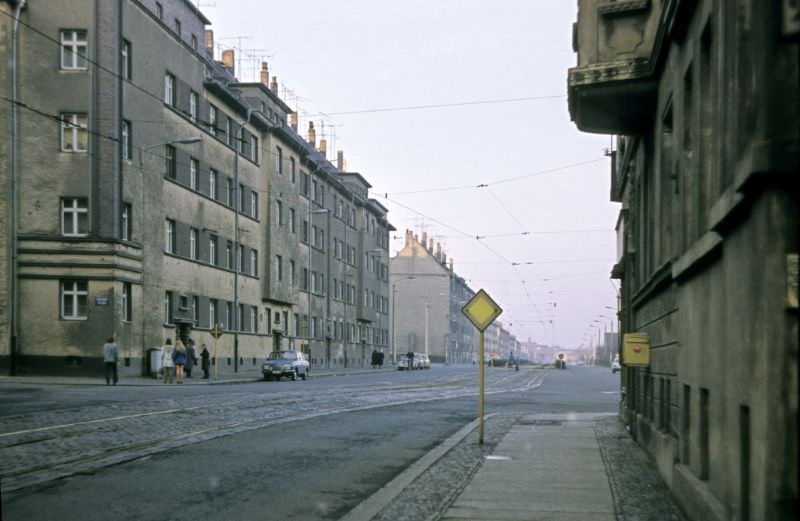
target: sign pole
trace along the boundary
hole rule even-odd
[[[485,369],[484,358],[484,330],[480,330],[479,339],[480,380],[479,387],[480,387],[479,398],[479,443],[481,446],[484,442],[484,373]]]

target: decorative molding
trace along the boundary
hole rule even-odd
[[[637,14],[650,8],[651,0],[610,0],[597,6],[598,13],[603,16],[622,16],[626,15]]]

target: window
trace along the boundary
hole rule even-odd
[[[229,331],[235,329],[235,318],[233,314],[234,309],[232,302],[226,302],[226,314],[228,326]]]
[[[294,184],[296,181],[296,163],[294,157],[290,158],[290,168],[291,182]]]
[[[307,173],[303,172],[301,175],[302,183],[302,192],[307,198],[309,194],[309,176]]]
[[[238,188],[238,207],[237,209],[240,213],[244,211],[245,205],[245,189],[243,184],[240,184]]]
[[[303,268],[303,273],[301,283],[301,287],[303,290],[307,290],[309,281],[308,280],[309,273],[307,268]]]
[[[226,244],[226,249],[225,256],[226,262],[225,267],[228,269],[232,269],[233,267],[232,249],[233,245],[229,240]]]
[[[199,324],[199,296],[192,296],[192,316],[193,324],[196,328]]]
[[[258,162],[258,137],[251,135],[250,138],[250,158],[252,162]]]
[[[170,106],[175,106],[175,77],[169,73],[165,73],[164,82],[164,103]]]
[[[189,239],[189,258],[195,260],[198,258],[198,230],[195,228],[190,228]]]
[[[195,91],[191,91],[189,97],[189,117],[192,122],[197,122],[198,99],[198,95]]]
[[[177,164],[176,151],[175,147],[166,144],[165,149],[165,173],[167,177],[171,179],[175,179],[177,175]]]
[[[254,250],[250,250],[250,274],[254,277],[258,277],[258,270],[257,266],[258,258],[258,253]]]
[[[265,334],[269,335],[270,333],[271,335],[271,326],[272,318],[271,309],[269,308],[265,308]]]
[[[78,320],[87,318],[88,298],[88,281],[65,280],[60,282],[61,304],[61,319]]]
[[[122,290],[122,320],[125,322],[132,322],[132,287],[131,283],[123,283]]]
[[[217,321],[217,299],[209,299],[209,305],[208,312],[209,320],[208,324],[209,328],[213,328]]]
[[[191,36],[191,44],[192,48],[196,50],[197,49],[198,41],[197,36],[193,34]]]
[[[123,79],[129,80],[132,79],[132,51],[130,42],[126,40],[123,40],[121,53],[122,57],[122,71]]]
[[[275,258],[275,277],[276,281],[282,281],[283,279],[282,266],[282,258],[280,255],[276,255]]]
[[[168,219],[165,222],[165,253],[175,253],[175,244],[176,240],[175,233],[175,221]]]
[[[276,223],[279,227],[283,225],[283,210],[282,201],[278,200],[277,202],[276,200]]]
[[[295,313],[293,316],[293,321],[294,329],[293,327],[294,332],[294,336],[298,338],[300,337],[300,325],[299,314]]]
[[[190,161],[190,174],[189,183],[191,189],[196,190],[198,186],[199,164],[198,160],[191,158]]]
[[[87,32],[84,30],[61,30],[61,68],[67,70],[84,70],[88,68],[87,53]]]
[[[295,283],[296,272],[295,261],[290,259],[289,264],[289,285],[290,287],[294,287]]]
[[[83,198],[66,198],[61,200],[61,225],[62,235],[67,236],[86,236],[88,233],[88,206],[87,199]]]
[[[291,208],[289,210],[289,215],[288,224],[289,230],[291,233],[295,233],[295,209]]]
[[[227,206],[232,207],[233,205],[233,182],[231,178],[226,178],[226,190],[225,199]]]
[[[158,18],[163,20],[163,8],[161,4],[162,3],[156,2],[156,15]]]
[[[210,169],[209,174],[209,197],[212,199],[216,199],[217,195],[217,173],[214,169]]]
[[[244,259],[244,246],[240,244],[238,248],[237,263],[237,271],[241,273],[242,272],[244,272],[244,265],[243,267]]]
[[[276,171],[278,175],[282,175],[283,172],[282,163],[283,165],[282,150],[281,148],[276,146],[275,161],[276,161],[275,165]]]
[[[165,291],[164,308],[164,319],[166,324],[173,324],[173,295],[171,291]]]
[[[217,264],[217,255],[216,251],[217,245],[217,238],[214,234],[209,237],[208,249],[209,253],[209,262],[212,266]]]
[[[132,234],[132,207],[130,203],[123,203],[121,219],[121,231],[120,236],[122,240],[126,241],[131,240]]]
[[[208,131],[212,136],[216,136],[217,108],[213,105],[209,105]]]
[[[88,149],[88,133],[87,118],[86,114],[76,113],[61,113],[61,150],[65,152],[86,152]]]
[[[175,31],[179,37],[182,33],[182,25],[179,19],[176,18],[174,21]]]
[[[122,123],[121,134],[121,151],[122,159],[128,161],[132,160],[131,132],[131,122],[124,119]]]
[[[227,119],[226,120],[226,143],[229,147],[230,146],[232,142],[232,126],[230,118],[229,118]]]
[[[251,191],[251,203],[250,214],[252,218],[257,219],[258,217],[258,197],[256,192],[255,191]]]
[[[304,220],[303,221],[302,241],[307,243],[309,239],[309,234],[308,221]]]

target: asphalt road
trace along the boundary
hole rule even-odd
[[[204,387],[91,388],[67,386],[3,386],[0,404],[0,471],[4,485],[3,520],[71,519],[115,519],[162,520],[201,519],[250,520],[293,519],[309,520],[338,519],[460,428],[477,417],[477,368],[472,366],[436,366],[429,371],[389,372],[333,378]],[[615,412],[619,399],[618,377],[605,368],[576,367],[563,371],[487,369],[486,413]]]

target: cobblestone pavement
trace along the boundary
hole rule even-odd
[[[475,395],[474,376],[461,375],[424,381],[414,384],[400,384],[372,387],[367,394],[361,386],[345,386],[332,388],[323,393],[313,392],[294,386],[289,390],[210,395],[198,390],[197,396],[99,405],[75,409],[4,417],[0,429],[0,478],[7,496],[48,483],[53,480],[154,454],[177,447],[243,431],[329,414],[402,404]],[[545,373],[543,369],[529,369],[518,373],[493,375],[490,382],[494,393],[528,389],[539,385]]]
[[[378,521],[412,520],[419,521],[435,521],[440,518],[469,482],[496,445],[518,420],[520,416],[501,414],[486,420],[485,445],[479,446],[477,431],[473,431],[402,491],[382,510],[371,520]],[[617,416],[596,419],[595,432],[612,489],[617,519],[621,521],[686,521],[648,456],[630,437]]]

